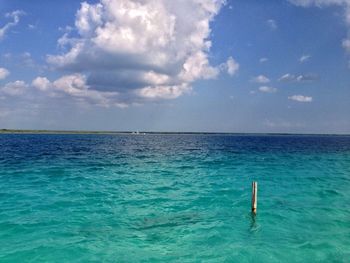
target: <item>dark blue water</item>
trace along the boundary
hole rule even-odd
[[[349,262],[350,251],[350,136],[255,136],[169,135],[20,135],[0,135],[0,262]],[[255,218],[250,212],[251,180],[259,181],[258,212]]]

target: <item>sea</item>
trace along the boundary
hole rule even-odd
[[[0,262],[346,262],[350,262],[350,136],[316,135],[184,134],[107,135],[95,134],[0,134]],[[252,181],[258,182],[257,214],[251,212]]]

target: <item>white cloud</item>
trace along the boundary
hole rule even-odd
[[[118,92],[104,91],[93,90],[87,85],[85,76],[81,74],[77,73],[75,74],[65,75],[53,81],[51,81],[45,77],[38,77],[34,79],[30,85],[29,85],[23,81],[16,81],[8,83],[0,89],[0,95],[20,96],[26,93],[30,88],[34,88],[51,98],[72,99],[72,98],[79,102],[89,103],[95,105],[105,107],[114,106],[124,108],[128,106],[126,103],[120,102]]]
[[[302,63],[303,63],[309,60],[311,57],[310,55],[303,55],[299,58],[299,62]]]
[[[225,0],[181,0],[177,1],[155,0],[136,1],[126,0],[101,0],[97,4],[82,3],[81,7],[76,14],[75,28],[78,33],[78,37],[69,37],[69,32],[64,34],[62,38],[58,40],[60,46],[70,50],[60,55],[48,55],[47,60],[53,67],[74,73],[86,76],[86,83],[91,89],[103,91],[117,91],[126,100],[141,100],[145,98],[174,98],[191,90],[191,83],[199,79],[206,79],[215,78],[220,72],[220,66],[211,66],[208,59],[208,53],[211,47],[210,34],[210,23],[220,10]],[[226,63],[227,72],[232,75],[238,70],[238,64],[230,57]]]
[[[66,95],[74,98],[80,101],[88,102],[96,105],[105,107],[114,106],[123,107],[127,105],[117,101],[118,92],[108,92],[93,90],[87,85],[85,76],[77,73],[78,74],[65,75],[56,80],[52,82],[45,77],[39,77],[35,78],[32,82],[32,86],[37,89],[43,92],[46,92],[49,96],[54,97],[58,95]]]
[[[10,74],[9,70],[8,70],[5,68],[0,68],[0,80],[4,79]]]
[[[294,81],[296,80],[296,76],[292,74],[288,73],[285,74],[279,78],[279,81],[288,82]]]
[[[52,86],[51,82],[45,77],[39,77],[35,78],[32,82],[32,86],[38,89],[38,90],[45,91],[49,90]]]
[[[155,86],[151,87],[151,86],[140,89],[136,91],[137,95],[144,98],[151,99],[174,99],[182,95],[182,94],[190,91],[190,88],[185,84],[181,85],[183,86]]]
[[[0,29],[0,40],[2,40],[7,32],[10,28],[15,26],[19,23],[20,19],[20,15],[21,16],[25,14],[24,12],[20,10],[18,10],[8,13],[5,14],[5,18],[13,19],[11,20],[13,21],[9,22],[2,27]]]
[[[88,89],[86,85],[86,80],[84,76],[80,74],[74,74],[70,75],[66,75],[60,78],[53,82],[53,85],[56,89],[71,95],[77,95],[84,91]]]
[[[258,62],[263,63],[268,61],[268,58],[263,57],[258,60],[260,61]]]
[[[4,87],[2,87],[0,91],[5,94],[7,95],[16,96],[24,94],[28,86],[24,81],[20,81],[18,80],[16,81],[7,83]]]
[[[260,88],[259,86],[259,90],[260,92],[269,93],[273,93],[277,92],[277,89],[273,87],[265,86],[261,86]]]
[[[314,74],[306,74],[296,75],[288,73],[286,74],[285,74],[278,79],[281,82],[310,82],[314,81],[318,79],[318,76]]]
[[[271,30],[276,30],[278,27],[276,21],[272,19],[270,19],[266,21],[267,23],[267,24]]]
[[[263,75],[259,75],[251,79],[252,82],[261,83],[269,83],[270,81],[270,79]]]
[[[227,61],[222,67],[227,70],[227,73],[232,76],[236,74],[236,73],[239,69],[239,64],[231,57],[229,57]]]
[[[312,102],[313,100],[313,98],[309,96],[299,95],[292,95],[294,96],[289,96],[288,99],[293,100],[299,102]]]

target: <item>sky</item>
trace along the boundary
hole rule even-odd
[[[89,0],[84,2],[77,0],[48,1],[44,0],[0,0],[0,129],[106,130],[121,131],[140,131],[290,133],[350,133],[350,0],[196,0]]]

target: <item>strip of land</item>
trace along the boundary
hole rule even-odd
[[[90,134],[113,135],[143,135],[152,134],[157,135],[155,134],[164,135],[225,135],[248,136],[306,136],[350,136],[350,134],[315,134],[311,133],[307,134],[289,133],[240,133],[218,132],[169,132],[147,131],[95,131],[73,130],[41,130],[19,129],[0,129],[0,134]]]

